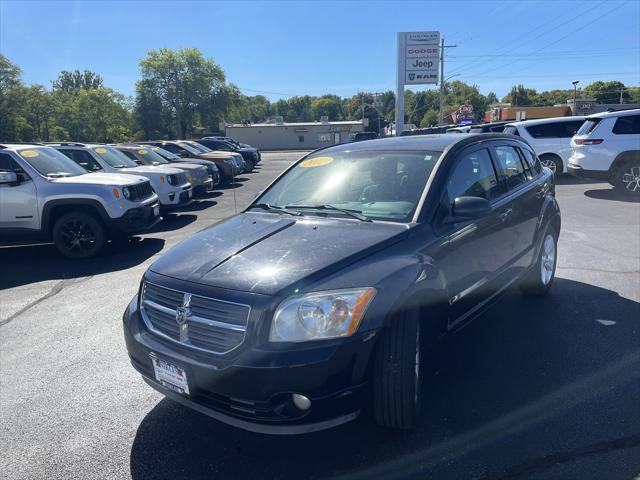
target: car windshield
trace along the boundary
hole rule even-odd
[[[305,215],[315,213],[311,206],[326,207],[316,210],[324,214],[341,214],[337,210],[326,210],[327,206],[360,213],[371,219],[405,222],[409,221],[414,213],[428,178],[441,152],[429,151],[350,151],[331,153],[320,153],[301,161],[280,178],[269,190],[256,200],[255,204],[267,205],[276,208],[285,207],[289,210],[304,210]]]
[[[213,151],[213,150],[204,145],[197,142],[192,143],[192,144],[196,149],[200,150],[204,153],[210,152]]]
[[[190,153],[195,155],[199,155],[201,153],[205,153],[200,151],[191,145],[184,142],[177,142],[177,145],[182,148],[186,150]]]
[[[109,165],[114,168],[126,168],[137,167],[136,163],[131,160],[124,154],[113,147],[102,146],[100,147],[94,147],[93,150],[95,152]]]
[[[181,157],[160,147],[155,146],[150,148],[156,153],[160,156],[166,159],[171,160],[179,160],[182,158]]]
[[[142,160],[144,164],[151,165],[160,165],[169,164],[169,162],[154,150],[149,148],[141,148],[136,150],[137,157]]]
[[[32,148],[18,151],[21,157],[40,174],[47,177],[52,178],[71,177],[85,174],[88,172],[62,153],[53,148],[45,148]]]

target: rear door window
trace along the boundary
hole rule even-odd
[[[510,191],[527,182],[528,177],[524,166],[516,148],[510,145],[503,145],[494,147],[497,163],[498,176],[505,186],[506,190]]]
[[[533,138],[570,138],[574,136],[584,122],[584,120],[578,120],[574,121],[551,122],[543,124],[527,126],[526,129]]]
[[[640,134],[640,115],[631,115],[629,116],[623,116],[618,118],[613,128],[613,134]]]
[[[98,162],[87,152],[82,150],[66,149],[58,149],[61,153],[70,158],[76,163],[88,171],[98,171],[103,169]]]

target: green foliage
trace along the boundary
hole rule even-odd
[[[65,140],[111,142],[133,139],[171,138],[188,136],[197,128],[216,133],[221,122],[256,123],[269,121],[275,116],[283,116],[286,122],[317,121],[326,114],[331,121],[369,119],[368,131],[378,131],[395,119],[395,94],[391,91],[374,94],[363,91],[346,99],[330,94],[319,96],[296,96],[271,102],[263,95],[246,96],[236,85],[226,83],[224,71],[212,59],[204,57],[197,48],[176,50],[164,49],[150,51],[140,63],[142,77],[136,84],[135,101],[104,86],[101,76],[91,71],[62,71],[48,91],[43,85],[23,85],[20,68],[0,53],[0,141],[42,141]],[[463,104],[473,105],[474,121],[483,121],[485,113],[499,98],[492,92],[483,96],[477,86],[458,81],[445,83],[444,100],[444,122],[451,122],[450,114]],[[406,90],[405,95],[405,123],[425,127],[437,125],[439,120],[439,90],[412,91]],[[503,100],[518,106],[548,106],[565,103],[573,97],[573,88],[541,92],[517,84]],[[585,87],[577,96],[590,96],[602,103],[618,103],[622,88],[625,103],[640,103],[640,87],[626,87],[618,81],[597,81]]]

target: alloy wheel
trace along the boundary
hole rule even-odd
[[[640,166],[631,166],[628,170],[623,173],[622,178],[622,182],[626,190],[631,192],[640,193]]]
[[[97,239],[96,237],[96,233],[90,225],[79,219],[70,219],[62,225],[60,232],[63,242],[64,248],[71,252],[80,254],[92,251],[95,247]]]
[[[544,241],[541,259],[541,279],[543,284],[547,285],[551,282],[554,273],[555,255],[555,244],[553,236],[551,234],[547,234]]]
[[[541,163],[543,167],[546,167],[550,169],[553,175],[554,174],[555,175],[557,167],[556,163],[552,159],[546,158],[545,159],[541,159]]]

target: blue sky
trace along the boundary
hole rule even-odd
[[[62,69],[90,69],[102,75],[106,85],[130,96],[139,77],[138,63],[148,50],[164,47],[196,47],[221,65],[229,81],[241,87],[247,95],[262,93],[273,100],[293,95],[333,93],[349,97],[359,90],[378,91],[395,89],[396,35],[398,31],[440,30],[448,43],[459,45],[447,51],[446,77],[459,72],[458,79],[477,85],[484,94],[493,91],[502,98],[513,84],[521,83],[539,90],[571,87],[571,80],[580,80],[583,86],[593,81],[618,79],[629,85],[640,85],[640,0],[550,0],[386,2],[291,1],[287,2],[136,1],[35,1],[0,0],[0,51],[23,69],[23,80],[48,86]]]

